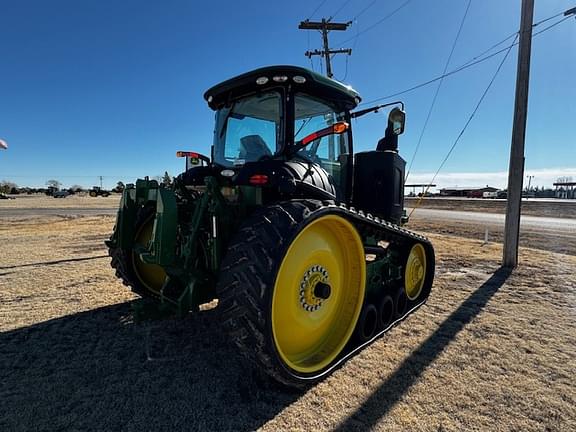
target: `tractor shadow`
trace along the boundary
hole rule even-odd
[[[300,397],[302,393],[292,392],[260,376],[253,367],[247,367],[223,336],[216,311],[207,311],[179,321],[171,320],[145,324],[132,323],[130,304],[124,303],[77,314],[0,334],[0,430],[22,431],[37,430],[122,430],[129,431],[156,430],[254,430],[273,418],[284,408]]]
[[[374,427],[394,406],[407,392],[410,388],[432,364],[449,344],[454,340],[458,333],[478,315],[505,282],[511,274],[511,271],[505,268],[498,268],[493,275],[480,286],[447,318],[443,321],[435,332],[410,354],[398,367],[359,408],[340,424],[337,431],[368,430]]]

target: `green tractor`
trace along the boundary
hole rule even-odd
[[[291,66],[276,66],[256,69],[210,88],[203,97],[217,114],[211,158],[194,152],[177,152],[186,159],[186,169],[168,188],[146,178],[125,187],[114,231],[107,244],[117,276],[143,299],[135,311],[139,317],[180,315],[199,310],[199,306],[217,299],[222,325],[241,352],[277,381],[297,388],[316,382],[421,306],[429,296],[434,276],[434,250],[428,239],[400,227],[407,219],[403,208],[405,161],[398,155],[397,139],[404,129],[405,112],[396,107],[390,112],[385,137],[380,140],[376,150],[353,154],[351,119],[382,109],[383,105],[354,112],[361,99],[352,88],[308,70]]]
[[[89,196],[92,197],[97,197],[99,196],[106,197],[110,196],[110,192],[107,191],[98,186],[93,186],[91,190],[89,192]]]

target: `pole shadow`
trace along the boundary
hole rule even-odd
[[[482,310],[511,274],[510,270],[502,267],[495,271],[493,275],[478,288],[439,326],[437,330],[406,358],[390,377],[384,381],[374,393],[353,413],[339,425],[336,431],[367,430],[375,426],[381,418],[385,416],[416,382],[423,373],[438,357],[464,327],[472,321]]]
[[[105,258],[109,258],[109,255],[105,254],[107,255],[102,255],[86,257],[70,258],[58,260],[39,262],[22,264],[7,266],[0,266],[0,270],[16,269],[28,267],[39,266],[45,266],[56,265],[64,263],[75,262],[86,261]]]
[[[296,392],[291,393],[259,375],[254,367],[245,365],[222,332],[217,311],[207,311],[179,320],[171,320],[148,324],[134,324],[131,319],[130,303],[125,303],[76,314],[0,334],[0,430],[13,431],[48,430],[121,430],[125,431],[162,430],[224,430],[245,431],[257,429],[302,395]]]

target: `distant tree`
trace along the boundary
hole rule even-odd
[[[12,193],[12,189],[17,189],[17,185],[14,183],[6,180],[2,180],[0,183],[0,192],[6,194]]]
[[[77,185],[73,185],[68,189],[71,191],[75,193],[83,191],[83,187],[80,185],[75,184]]]
[[[165,172],[161,182],[163,185],[167,187],[172,185],[172,178],[166,170]]]
[[[59,190],[61,186],[61,182],[60,182],[57,180],[51,179],[46,182],[46,184],[49,188],[53,188],[57,190]]]

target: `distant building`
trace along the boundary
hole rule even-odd
[[[567,199],[576,199],[576,182],[558,182],[553,184],[555,187],[555,192],[556,198]]]
[[[500,189],[496,188],[487,186],[485,187],[460,187],[446,188],[440,189],[440,196],[455,197],[483,198],[485,192],[496,192]]]

